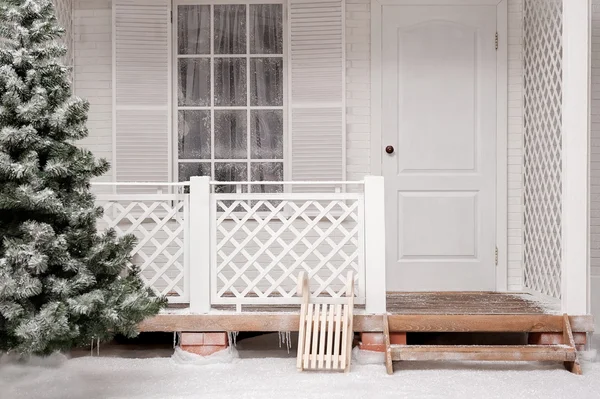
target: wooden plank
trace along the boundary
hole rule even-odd
[[[332,365],[333,349],[334,322],[335,310],[335,305],[329,305],[328,313],[327,344],[327,350],[325,369],[331,369]]]
[[[297,356],[297,368],[301,371],[303,370],[303,366],[304,354],[306,349],[305,344],[305,337],[307,326],[306,318],[308,309],[309,297],[309,291],[308,280],[304,272],[301,272],[298,277],[297,294],[302,295],[301,314],[299,324],[299,332]]]
[[[562,333],[563,329],[562,315],[389,315],[388,319],[391,332],[558,332]],[[230,313],[198,314],[159,314],[140,323],[138,327],[141,332],[176,332],[187,331],[191,332],[256,331],[274,332],[279,331],[298,331],[300,319],[299,312],[275,313],[238,313]],[[383,328],[383,323],[380,315],[354,315],[354,322],[353,329],[357,332],[381,332]],[[573,332],[594,332],[593,316],[585,316],[569,316],[570,321]]]
[[[304,349],[304,339],[306,327],[306,321],[301,319],[299,327],[298,345],[297,356],[297,369],[302,370],[302,364]],[[301,314],[306,314],[307,310],[307,304],[303,303],[301,306]]]
[[[483,361],[572,361],[577,356],[574,350],[565,345],[553,345],[501,346],[465,346],[451,345],[447,346],[439,345],[391,345],[392,361],[414,361],[443,360],[462,361],[466,360]]]
[[[385,357],[385,361],[387,374],[392,375],[393,373],[393,368],[391,351],[390,342],[389,326],[388,324],[387,315],[383,315],[383,320],[384,330],[383,330],[385,342],[386,350]]]
[[[334,343],[334,347],[332,368],[335,369],[339,368],[340,354],[341,325],[342,320],[341,317],[342,309],[342,305],[335,305],[335,322]]]
[[[570,324],[569,318],[567,314],[563,315],[564,328],[563,332],[564,342],[567,345],[574,351],[575,357],[572,361],[570,360],[564,362],[565,368],[569,371],[577,375],[582,375],[582,370],[579,361],[577,353],[574,339]]]
[[[303,356],[303,369],[309,368],[309,364],[311,349],[311,335],[314,334],[312,320],[313,314],[314,304],[310,303],[307,306],[306,328],[305,335],[305,340]]]
[[[311,361],[310,368],[315,369],[317,368],[317,356],[319,351],[318,348],[318,339],[321,332],[319,330],[320,312],[321,304],[315,304],[315,312],[313,318],[313,324],[312,331],[313,329],[312,346],[309,352],[311,357]]]
[[[354,276],[352,271],[350,271],[347,276],[346,289],[346,296],[348,299],[348,303],[345,307],[347,308],[347,316],[346,323],[344,331],[344,336],[346,340],[344,353],[345,363],[343,367],[342,367],[347,374],[350,370],[351,361],[352,355],[352,347],[354,335],[353,328],[354,312]]]
[[[325,344],[325,340],[327,333],[327,316],[329,305],[323,303],[320,318],[320,327],[319,332],[320,338],[317,363],[317,367],[321,369],[321,368],[325,368],[324,361],[325,354],[326,350]]]
[[[557,299],[556,304],[543,303],[530,293],[479,292],[387,292],[387,312],[395,314],[481,314],[543,314],[560,311],[560,303]]]
[[[562,332],[563,328],[562,316],[556,315],[390,315],[388,319],[391,332]],[[578,332],[588,332],[594,330],[593,320],[592,316],[569,316],[573,329]],[[355,322],[361,323],[357,319]]]
[[[342,309],[343,313],[341,324],[341,337],[340,360],[340,364],[339,368],[345,370],[346,368],[347,357],[346,352],[346,341],[348,337],[348,327],[349,309],[347,305],[343,305]]]

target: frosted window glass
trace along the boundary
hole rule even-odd
[[[210,60],[207,58],[180,58],[178,61],[178,105],[183,106],[210,106]]]
[[[225,163],[217,162],[215,165],[215,181],[248,181],[248,170],[246,162],[232,163]],[[219,193],[230,193],[237,192],[237,189],[235,185],[215,185],[215,191]],[[247,185],[242,185],[242,192],[247,192]]]
[[[189,181],[191,176],[211,176],[211,164],[207,162],[202,163],[179,163],[178,170],[178,180],[181,182]]]
[[[283,163],[279,162],[275,163],[260,162],[260,163],[251,163],[251,181],[279,181],[283,180]],[[270,184],[268,185],[258,185],[252,184],[252,192],[267,193],[279,193],[283,192],[283,186]]]
[[[210,5],[179,5],[177,19],[178,27],[178,53],[187,55],[190,54],[210,54]]]
[[[283,59],[278,57],[270,57],[268,58],[253,58],[250,62],[251,101],[252,106],[283,106]]]
[[[215,158],[224,159],[240,159],[247,158],[247,111],[243,110],[214,110],[215,124],[214,128],[215,134]]]
[[[283,13],[281,4],[259,4],[257,5],[250,5],[250,54],[283,54]]]
[[[178,159],[210,159],[211,141],[211,124],[210,111],[204,110],[180,110],[178,113]]]
[[[215,54],[246,54],[246,5],[214,5],[214,50]]]
[[[283,159],[283,110],[253,110],[251,113],[251,157],[257,159]]]
[[[243,106],[247,104],[246,62],[246,58],[214,58],[215,81],[214,83],[215,97],[214,102],[216,106]]]

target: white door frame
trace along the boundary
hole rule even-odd
[[[456,6],[473,5],[495,5],[497,9],[498,51],[497,60],[497,146],[496,228],[497,264],[496,269],[496,291],[508,291],[508,264],[507,260],[508,240],[508,174],[507,170],[508,152],[508,56],[508,0],[371,0],[371,152],[371,161],[370,166],[371,174],[381,176],[383,172],[382,167],[382,130],[381,126],[382,108],[381,59],[382,37],[381,33],[382,15],[382,6],[387,5],[413,5],[417,6],[440,5]]]

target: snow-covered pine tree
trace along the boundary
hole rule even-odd
[[[126,273],[128,258],[134,241],[133,237],[117,238],[113,231],[98,235],[95,222],[101,214],[90,191],[90,179],[103,174],[110,168],[107,162],[76,146],[75,142],[87,136],[86,122],[89,105],[86,101],[71,96],[70,70],[60,61],[67,49],[58,41],[64,31],[58,26],[51,0],[0,0],[0,351],[13,351],[26,354],[44,354],[78,345],[88,344],[94,339],[105,340],[118,333],[131,336],[136,334],[136,325],[146,317],[156,314],[166,302],[145,289],[136,271]]]

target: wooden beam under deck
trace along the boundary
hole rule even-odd
[[[388,292],[386,301],[390,332],[534,332],[539,333],[552,332],[563,333],[564,322],[560,307],[544,302],[529,293],[467,292]],[[171,310],[143,322],[140,326],[141,331],[161,331],[165,332],[182,331],[197,332],[228,331],[299,331],[299,306],[261,306],[247,306],[239,313],[225,308],[205,314],[194,314],[188,309]],[[354,317],[354,330],[358,332],[383,332],[383,315],[364,314],[358,311]],[[571,316],[570,321],[574,333],[593,332],[593,316]]]
[[[391,314],[389,318],[389,327],[391,332],[545,332],[563,332],[563,316],[547,314],[491,315],[413,315]],[[157,332],[194,331],[210,332],[215,331],[298,331],[299,323],[299,314],[290,312],[280,313],[221,313],[209,314],[187,314],[183,313],[161,314],[142,322],[139,327],[140,331],[147,332],[153,331]],[[354,332],[383,332],[383,324],[381,315],[359,315],[354,315]],[[594,332],[594,325],[592,316],[569,316],[573,332]]]

